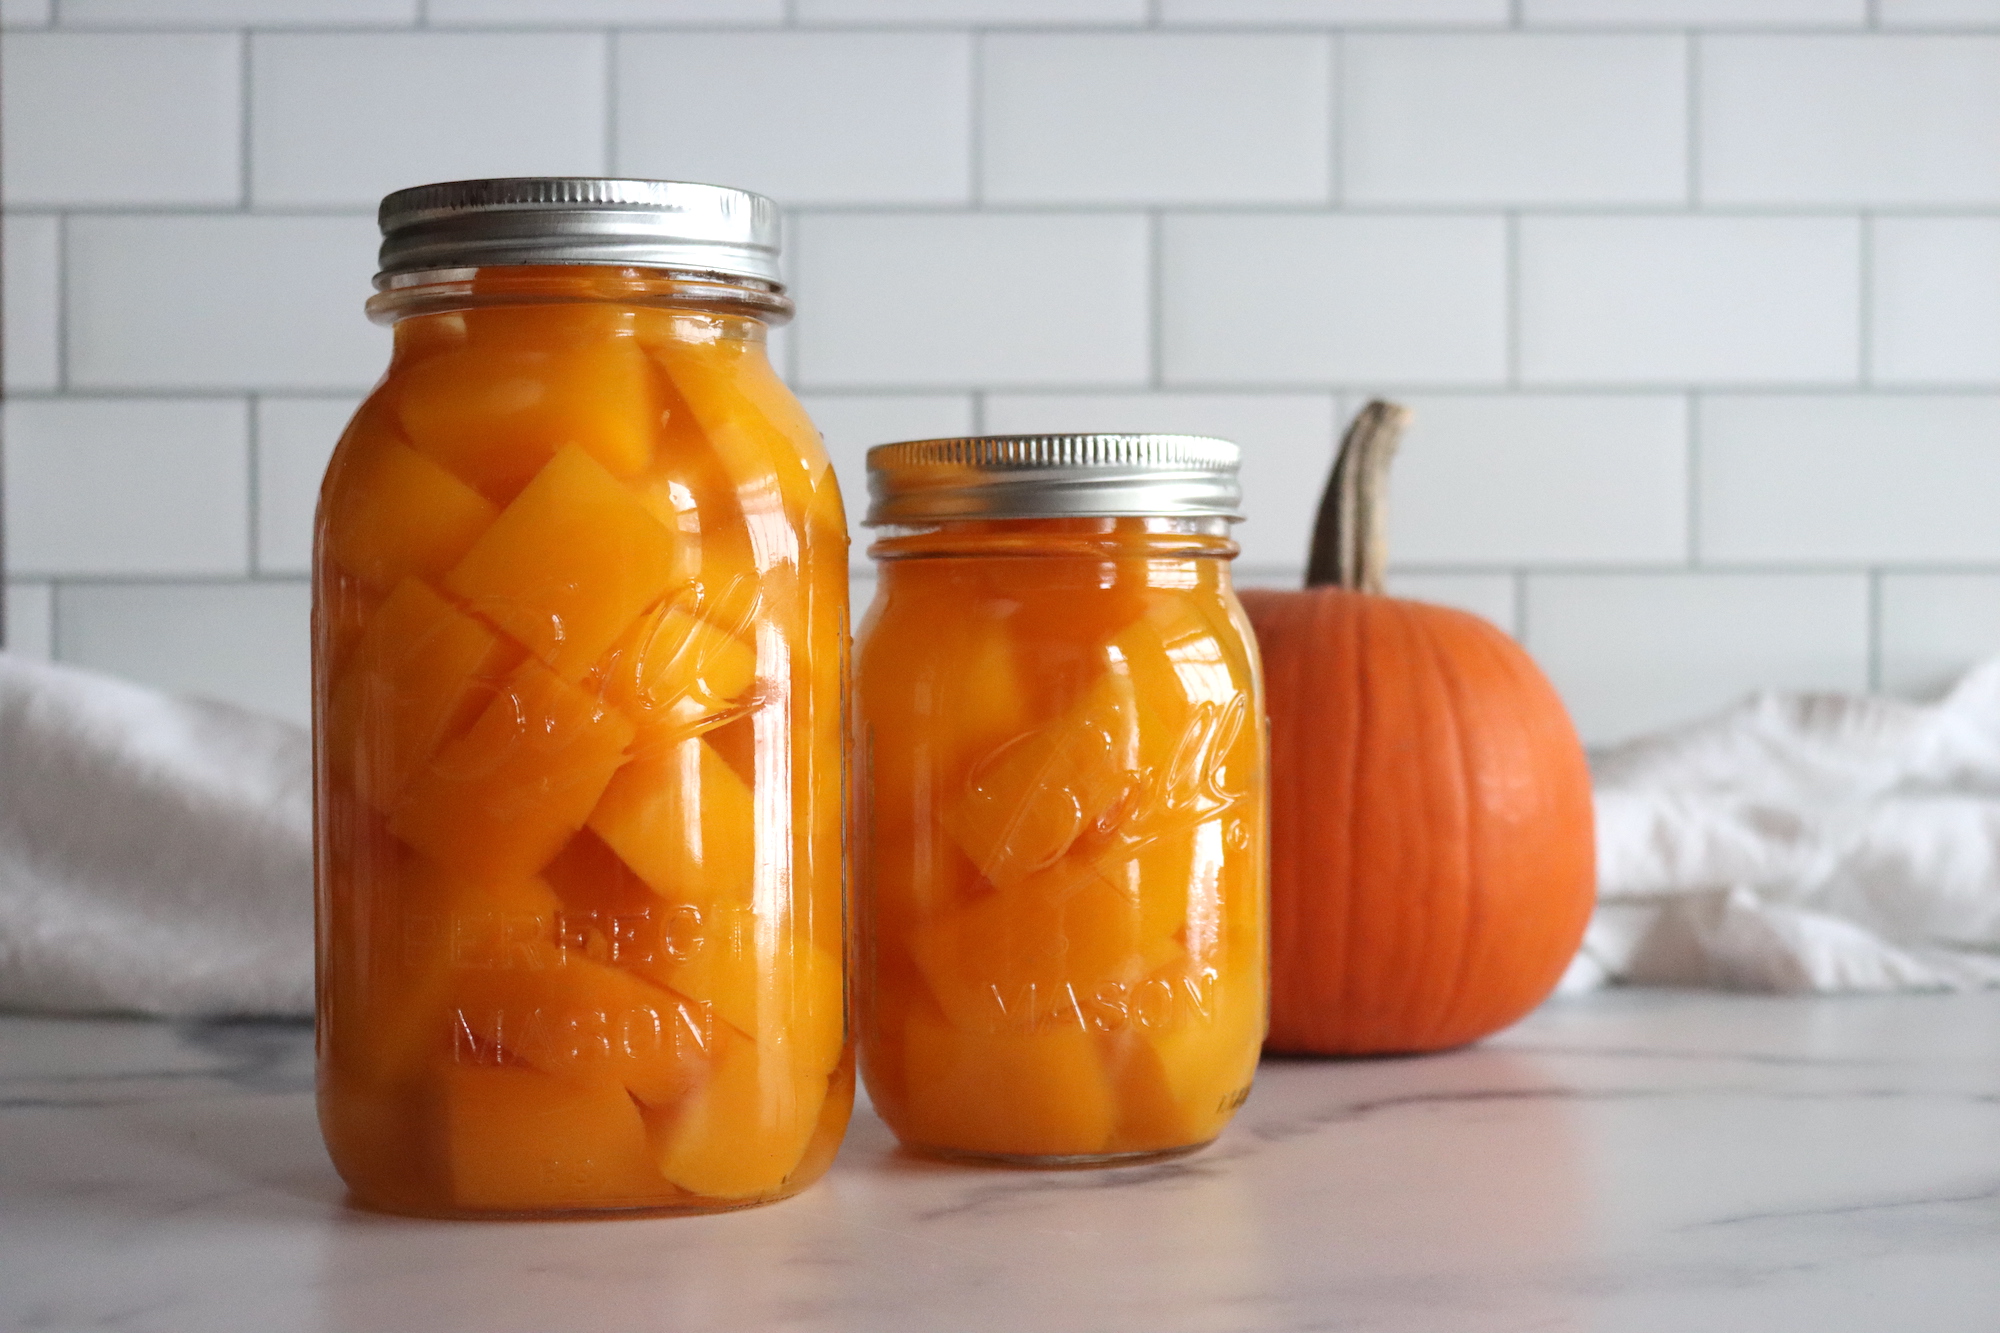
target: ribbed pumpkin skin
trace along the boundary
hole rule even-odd
[[[1591,792],[1586,760],[1571,721],[1549,682],[1515,641],[1484,620],[1453,609],[1329,587],[1301,591],[1241,591],[1263,658],[1271,729],[1272,911],[1270,1051],[1363,1055],[1438,1050],[1474,1041],[1518,1019],[1551,992],[1575,952],[1593,906],[1595,874]]]

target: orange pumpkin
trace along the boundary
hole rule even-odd
[[[1271,731],[1272,941],[1269,1051],[1332,1054],[1420,1052],[1467,1044],[1516,1020],[1550,993],[1576,950],[1594,902],[1594,841],[1589,772],[1577,735],[1554,689],[1523,649],[1493,624],[1463,611],[1383,595],[1382,493],[1389,459],[1409,415],[1399,406],[1375,401],[1350,427],[1320,511],[1305,591],[1242,591],[1263,656]]]

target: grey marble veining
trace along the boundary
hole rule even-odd
[[[829,1179],[792,1202],[730,1215],[592,1223],[438,1223],[350,1210],[318,1143],[310,1092],[310,1032],[292,1025],[0,1019],[0,1329],[484,1333],[708,1329],[1207,1333],[1372,1330],[1835,1331],[2000,1329],[2000,994],[1800,1000],[1617,991],[1553,1004],[1484,1046],[1423,1060],[1267,1061],[1239,1121],[1207,1152],[1164,1164],[1091,1172],[1024,1172],[940,1164],[907,1154],[864,1108]]]

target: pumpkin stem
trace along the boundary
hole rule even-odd
[[[1370,401],[1354,418],[1343,439],[1317,514],[1306,577],[1306,587],[1334,586],[1367,593],[1383,593],[1387,561],[1387,475],[1390,462],[1413,413],[1401,405],[1379,399]]]

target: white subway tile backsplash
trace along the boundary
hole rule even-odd
[[[1809,383],[1853,383],[1859,368],[1860,227],[1857,219],[1825,217],[1526,217],[1520,222],[1520,369],[1527,383]]]
[[[1856,564],[2000,560],[2000,396],[1755,396],[1705,397],[1699,407],[1700,555],[1708,562]]]
[[[310,717],[309,587],[304,580],[237,583],[118,583],[61,585],[56,592],[55,656],[61,661],[118,675],[160,688],[231,703],[305,725]]]
[[[1052,25],[1144,22],[1147,16],[1147,0],[793,0],[798,21],[810,23],[874,23],[908,25],[969,25],[998,26],[1014,24]]]
[[[972,47],[967,35],[934,33],[648,33],[622,35],[617,45],[617,168],[621,174],[712,181],[754,189],[789,205],[845,202],[960,203],[969,196]],[[746,74],[772,95],[746,96]]]
[[[1868,0],[1522,0],[1522,18],[1527,24],[1735,27],[1792,26],[1861,27],[1868,19]]]
[[[1665,574],[1529,575],[1524,612],[1525,644],[1557,686],[1587,744],[1602,744],[1718,710],[1761,688],[1861,691],[1868,687],[1868,585],[1862,574]]]
[[[1880,24],[1884,27],[1973,27],[2000,26],[2000,0],[1877,0]]]
[[[974,402],[967,394],[804,394],[800,400],[821,432],[835,468],[847,513],[853,562],[865,565],[865,548],[871,537],[862,525],[868,501],[865,453],[873,445],[898,441],[972,434],[975,429]]]
[[[1507,276],[1505,224],[1499,217],[1271,215],[1217,214],[1167,217],[1163,230],[1161,336],[1164,377],[1174,385],[1499,384],[1507,371]]]
[[[62,0],[61,22],[66,27],[139,27],[252,25],[258,27],[323,26],[330,27],[412,23],[418,15],[418,0]]]
[[[72,385],[87,389],[194,389],[359,390],[378,378],[388,359],[389,337],[364,317],[379,237],[368,216],[141,215],[71,218],[66,263],[67,362]]]
[[[1877,217],[1871,221],[1871,369],[1874,382],[1886,384],[2000,383],[2000,217]]]
[[[1915,698],[1936,698],[1970,668],[2000,654],[2000,573],[1905,574],[1889,573],[1880,578],[1879,687],[1890,693]]]
[[[391,190],[432,181],[508,175],[602,175],[606,168],[605,35],[581,33],[371,33],[258,35],[251,40],[251,194],[257,206],[318,206],[372,208]]]
[[[1486,619],[1512,634],[1518,635],[1517,585],[1514,578],[1505,574],[1458,574],[1392,568],[1386,580],[1387,590],[1391,596],[1455,607]]]
[[[2000,38],[1962,35],[1745,36],[1703,38],[1700,50],[1700,198],[1708,204],[1994,205],[2000,197]]]
[[[1390,494],[1392,550],[1396,559],[1420,565],[1675,564],[1687,559],[1687,428],[1685,400],[1677,396],[1413,396],[1400,399],[1414,410],[1414,420],[1396,459]]]
[[[5,264],[0,276],[0,347],[4,347],[4,389],[9,392],[55,389],[59,379],[58,341],[60,330],[59,300],[60,222],[55,216],[10,214],[0,218],[0,260]]]
[[[801,384],[806,388],[1141,385],[1147,377],[1149,303],[1147,229],[1143,217],[1112,215],[914,213],[908,214],[806,214],[791,232],[792,266],[802,315],[794,333]]]
[[[135,205],[235,205],[241,199],[241,38],[232,34],[18,32],[0,44],[0,189],[9,207]]]
[[[1291,576],[1304,569],[1321,486],[1330,468],[1337,436],[1336,405],[1332,394],[1197,394],[1163,393],[1120,395],[990,395],[986,401],[985,428],[994,433],[1050,433],[1080,431],[1191,433],[1230,439],[1242,448],[1243,522],[1233,530],[1242,550],[1238,563],[1245,571],[1276,571]]]
[[[430,26],[473,25],[557,25],[567,27],[602,24],[723,23],[753,25],[776,25],[784,20],[784,0],[427,0],[426,16]]]
[[[1385,34],[1348,37],[1342,49],[1342,189],[1346,201],[1371,204],[1502,203],[1677,203],[1687,195],[1686,43],[1677,36]]]
[[[5,650],[18,657],[46,661],[52,654],[53,614],[53,592],[50,583],[9,580],[5,589]]]
[[[984,42],[981,93],[983,199],[1001,203],[1281,202],[1324,201],[1331,185],[1331,40],[1303,34],[997,34]]]
[[[319,488],[329,457],[360,401],[346,396],[337,398],[264,398],[255,405],[254,442],[256,572],[260,574],[306,574],[311,568],[313,525]]]
[[[1520,634],[1551,668],[1594,740],[1679,720],[1762,685],[1883,686],[1923,694],[2000,646],[2000,335],[2000,0],[0,0],[0,237],[9,449],[9,634],[30,650],[304,717],[310,524],[322,467],[355,401],[388,362],[388,334],[365,320],[380,194],[426,180],[551,171],[710,179],[772,193],[786,210],[788,276],[803,315],[771,348],[827,436],[854,528],[857,620],[869,596],[864,449],[886,440],[987,431],[1152,429],[1220,434],[1246,446],[1239,582],[1296,585],[1340,424],[1373,391],[1417,408],[1391,487],[1392,593],[1469,608]]]
[[[235,400],[15,399],[4,406],[7,448],[5,569],[13,576],[246,574],[248,565],[247,416],[244,404]]]
[[[1509,20],[1509,0],[1159,0],[1161,18],[1165,23],[1206,24],[1418,25],[1505,25]]]

